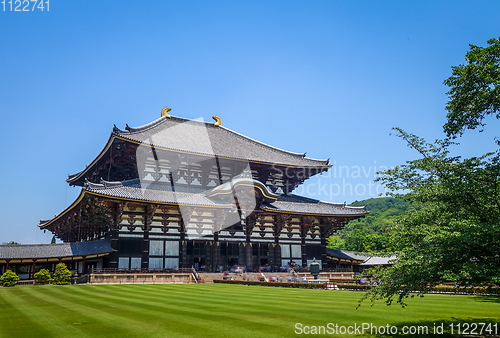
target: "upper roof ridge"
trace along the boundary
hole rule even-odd
[[[359,207],[353,206],[346,206],[346,208],[354,209],[365,210],[366,210],[366,206],[357,206]]]
[[[198,119],[191,119],[174,116],[167,117],[163,116],[151,122],[141,126],[137,127],[129,127],[127,123],[125,130],[119,128],[115,126],[112,132],[118,135],[123,134],[132,134],[146,131],[155,127],[169,120],[173,120],[179,122],[190,122],[201,123],[207,125],[215,125],[215,123],[197,120]]]
[[[228,133],[230,133],[240,138],[258,145],[263,146],[275,151],[283,153],[298,158],[315,161],[326,162],[325,165],[329,165],[329,159],[315,159],[306,157],[306,152],[302,153],[293,152],[276,147],[244,135],[226,127],[222,126],[216,126],[216,123],[197,120],[198,119],[190,119],[174,116],[167,117],[163,116],[143,126],[135,127],[131,127],[127,126],[125,130],[119,128],[114,125],[113,134],[124,136],[131,135],[149,130],[160,125],[169,120],[182,123],[185,122],[191,122],[203,124],[208,127],[216,127]]]
[[[344,202],[333,202],[325,201],[321,201],[322,203],[334,205],[344,207],[346,207],[346,203]]]
[[[328,164],[328,160],[321,160],[309,158],[305,156],[306,152],[302,153],[299,153],[293,152],[276,147],[263,142],[261,142],[252,138],[239,133],[231,129],[227,128],[223,126],[219,126],[219,128],[223,129],[227,132],[231,132],[237,136],[252,142],[275,150],[278,151],[287,153],[291,155],[306,159],[320,161],[327,162]]]

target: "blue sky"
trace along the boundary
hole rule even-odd
[[[349,202],[377,196],[373,171],[403,163],[417,156],[399,139],[390,135],[391,128],[397,126],[430,140],[442,137],[447,89],[442,83],[451,73],[451,66],[463,63],[469,43],[484,46],[489,38],[500,36],[500,1],[490,1],[201,1],[52,1],[50,11],[18,12],[0,9],[0,107],[3,153],[0,172],[2,178],[0,242],[49,243],[52,234],[38,230],[39,219],[51,218],[66,208],[77,196],[79,188],[66,185],[67,175],[81,171],[102,149],[113,127],[139,126],[157,119],[163,106],[172,107],[172,115],[210,120],[212,115],[220,116],[225,127],[271,145],[295,152],[307,152],[308,157],[331,160],[334,167],[329,174],[308,181],[301,194],[328,201]],[[494,149],[492,127],[481,134],[471,130],[464,139],[457,153],[470,156]]]

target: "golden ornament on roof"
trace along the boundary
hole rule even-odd
[[[171,117],[172,116],[167,113],[172,110],[172,109],[168,107],[164,107],[161,111],[161,115],[162,117],[164,116],[168,118],[169,118]]]
[[[221,118],[217,116],[212,116],[212,118],[216,121],[214,125],[216,126],[220,126],[221,124]]]

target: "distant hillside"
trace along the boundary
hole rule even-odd
[[[396,218],[408,210],[407,202],[391,197],[384,198],[373,198],[365,200],[353,202],[350,206],[366,206],[366,209],[370,212],[369,215],[356,221],[350,223],[349,225],[359,225],[370,233],[383,233],[387,230],[387,226],[393,223]]]
[[[351,222],[342,230],[337,231],[329,239],[328,247],[338,249],[365,252],[385,252],[390,251],[389,247],[390,241],[390,227],[395,221],[398,216],[409,210],[407,202],[390,197],[384,198],[373,198],[361,201],[355,201],[349,206],[366,206],[366,209],[370,212],[368,216]]]

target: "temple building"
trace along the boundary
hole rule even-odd
[[[165,107],[160,118],[144,126],[133,128],[127,125],[124,130],[114,127],[105,146],[95,159],[80,172],[68,177],[69,185],[82,187],[80,194],[74,202],[54,218],[40,221],[39,228],[50,231],[65,243],[107,241],[111,249],[95,261],[96,266],[128,270],[139,269],[157,270],[190,267],[203,271],[220,271],[234,265],[245,266],[249,269],[269,266],[275,269],[293,264],[306,268],[315,257],[324,270],[336,267],[327,262],[326,238],[352,220],[368,214],[364,207],[349,207],[342,203],[330,203],[296,195],[292,192],[307,179],[328,170],[331,166],[328,160],[319,160],[306,157],[305,153],[295,153],[279,149],[249,138],[222,126],[219,116],[211,123],[171,116]]]

